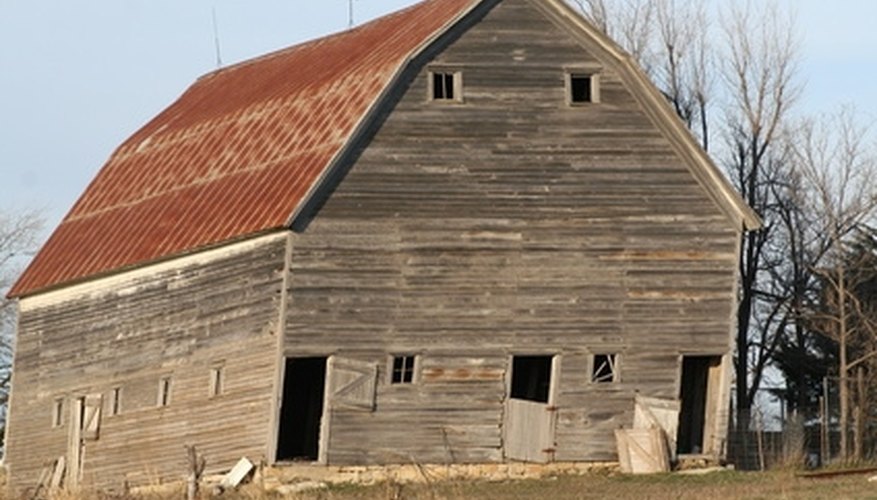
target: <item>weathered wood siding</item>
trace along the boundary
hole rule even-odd
[[[112,284],[102,288],[98,280],[88,292],[66,294],[69,299],[49,302],[39,298],[25,299],[20,319],[6,459],[14,492],[34,485],[45,462],[66,454],[72,398],[98,393],[103,394],[103,412],[99,440],[85,442],[82,483],[117,488],[127,479],[132,485],[182,476],[186,473],[184,444],[192,444],[207,457],[208,471],[217,472],[231,467],[242,455],[257,459],[265,453],[276,359],[279,301],[282,284],[286,239],[284,235],[260,239],[214,257],[182,266],[174,265],[152,272],[148,269],[135,271],[136,277],[107,278]],[[220,366],[223,371],[223,393],[210,398],[210,369]],[[159,379],[172,377],[169,406],[157,408]],[[60,426],[52,428],[52,412],[55,399],[64,397],[64,418]],[[113,387],[121,387],[121,413],[110,416]],[[45,303],[30,306],[34,300]]]
[[[375,412],[334,411],[327,454],[330,463],[501,461],[501,426],[510,354],[560,354],[563,362],[559,381],[556,460],[615,459],[614,429],[632,423],[635,392],[658,397],[677,397],[680,353],[729,353],[737,230],[707,196],[656,125],[649,120],[606,56],[587,50],[547,18],[533,0],[506,0],[434,58],[433,66],[463,72],[463,103],[428,102],[428,67],[418,73],[344,179],[305,230],[294,237],[285,355],[338,354],[381,364]],[[600,66],[601,104],[567,106],[563,70],[583,65]],[[387,353],[415,353],[423,356],[420,381],[410,386],[388,384]],[[597,385],[589,383],[590,354],[611,352],[620,355],[621,382]]]

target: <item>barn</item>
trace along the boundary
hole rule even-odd
[[[35,485],[46,466],[64,459],[66,483],[107,487],[180,477],[185,459],[182,444],[195,445],[208,459],[208,472],[227,470],[242,456],[270,464],[292,462],[327,464],[578,462],[617,460],[614,430],[632,425],[637,395],[680,401],[676,452],[721,456],[726,439],[739,238],[760,224],[630,57],[561,0],[428,0],[364,25],[218,70],[199,78],[181,97],[118,147],[9,293],[18,300],[19,316],[5,460],[13,490]]]

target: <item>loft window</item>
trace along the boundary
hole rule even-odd
[[[224,389],[224,368],[221,366],[216,366],[210,370],[210,380],[209,393],[210,397],[214,397],[218,396],[222,394]]]
[[[598,75],[594,74],[578,73],[569,73],[567,79],[568,104],[575,105],[599,102],[599,82]]]
[[[120,414],[121,410],[121,387],[114,387],[111,392],[110,409],[110,416],[115,416]]]
[[[394,384],[412,384],[414,381],[416,356],[412,355],[397,355],[392,358],[391,383]]]
[[[462,87],[462,76],[460,72],[438,71],[430,72],[430,96],[433,101],[461,101]]]
[[[168,406],[170,402],[171,382],[171,377],[163,377],[159,382],[159,386],[157,404],[160,407],[164,407]]]
[[[598,354],[593,356],[593,362],[591,376],[591,383],[610,383],[618,381],[618,358],[616,354]]]
[[[59,398],[54,400],[52,416],[52,427],[56,428],[61,426],[63,422],[63,398]]]

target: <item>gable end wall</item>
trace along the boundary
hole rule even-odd
[[[612,61],[579,45],[528,0],[505,0],[413,75],[352,167],[305,230],[294,238],[285,348],[286,356],[337,354],[378,364],[380,370],[375,413],[336,410],[329,421],[328,456],[329,463],[474,462],[503,460],[502,423],[511,354],[561,354],[556,460],[615,460],[614,428],[631,425],[635,391],[658,397],[677,397],[681,354],[727,355],[729,351],[738,231],[704,191],[613,70]],[[566,105],[564,78],[566,69],[600,66],[601,104],[574,108]],[[464,85],[462,103],[428,102],[428,79],[430,66],[462,72]],[[419,383],[405,387],[388,384],[388,353],[418,353],[422,359]],[[588,383],[591,354],[619,352],[623,365],[621,382],[601,387]]]

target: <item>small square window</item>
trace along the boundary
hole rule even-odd
[[[596,103],[599,102],[599,95],[598,76],[595,74],[580,74],[572,73],[568,75],[567,83],[568,91],[568,102],[573,105],[578,104]]]
[[[391,384],[412,384],[414,380],[416,356],[410,355],[393,356],[391,379]]]
[[[438,71],[430,72],[429,88],[430,86],[430,98],[435,101],[451,101],[460,102],[462,90],[462,76],[460,72]]]
[[[110,416],[115,416],[120,414],[121,410],[121,387],[116,387],[111,390],[110,407]]]
[[[618,358],[616,354],[598,354],[593,356],[593,362],[591,378],[591,383],[610,383],[618,381]]]
[[[157,404],[160,407],[166,407],[170,404],[171,390],[171,377],[165,377],[160,380],[159,384],[159,388]]]
[[[61,426],[63,422],[63,398],[59,398],[54,400],[53,406],[52,419],[52,427],[56,428]]]
[[[222,394],[224,389],[224,367],[220,366],[216,366],[210,370],[210,386],[209,393],[210,397],[214,397],[218,396]]]

